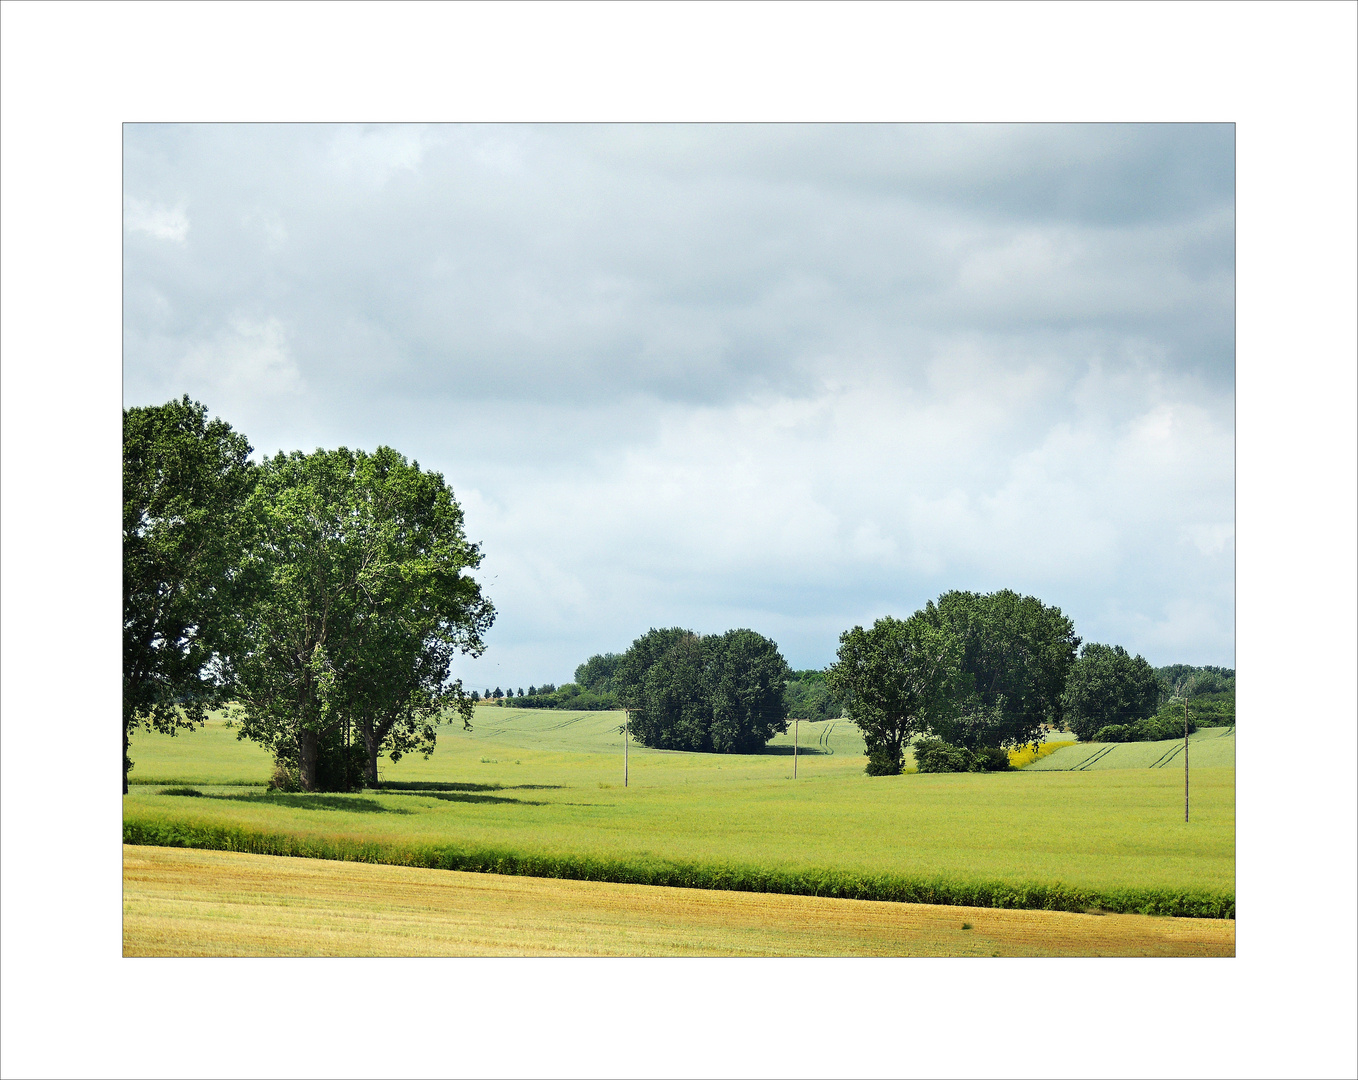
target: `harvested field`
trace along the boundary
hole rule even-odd
[[[1235,921],[953,907],[516,877],[209,851],[124,846],[124,954],[128,956],[642,956],[1234,956]]]

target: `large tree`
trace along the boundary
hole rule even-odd
[[[262,742],[283,762],[295,763],[302,789],[316,791],[323,778],[321,756],[328,746],[344,753],[361,744],[367,780],[375,784],[377,755],[384,749],[396,758],[411,750],[432,751],[439,712],[453,705],[467,722],[472,708],[460,682],[448,682],[450,663],[458,651],[478,656],[495,611],[467,571],[480,566],[481,552],[464,536],[462,512],[440,474],[425,472],[388,447],[371,454],[343,449],[279,455],[264,462],[246,512],[253,540],[244,571],[250,602],[240,606],[229,666],[241,712],[241,736]]]
[[[775,734],[786,730],[785,683],[790,670],[775,643],[749,629],[732,630],[722,635],[703,636],[678,627],[651,631],[637,639],[618,662],[613,679],[621,704],[633,710],[632,731],[640,742],[656,748],[706,752],[758,753]]]
[[[224,686],[214,669],[222,644],[222,630],[234,599],[231,595],[242,550],[236,515],[251,486],[250,444],[221,419],[209,419],[204,406],[185,397],[159,406],[125,409],[123,416],[123,791],[128,789],[130,735],[139,726],[171,734],[203,724],[207,708],[218,702]]]
[[[1069,675],[1063,697],[1065,725],[1081,740],[1089,740],[1106,725],[1127,725],[1154,715],[1159,703],[1161,684],[1156,672],[1142,656],[1130,656],[1123,647],[1089,643],[1084,646]]]
[[[961,671],[971,679],[970,693],[953,714],[933,725],[933,733],[951,744],[975,750],[981,747],[1017,747],[1041,740],[1045,723],[1060,727],[1063,723],[1063,692],[1080,643],[1072,622],[1057,607],[1045,605],[1035,598],[1004,590],[988,594],[952,591],[927,604],[922,614],[935,626],[949,630],[962,647]]]
[[[836,661],[825,673],[828,687],[845,702],[848,714],[865,736],[869,775],[894,775],[902,772],[904,749],[914,737],[948,724],[970,685],[961,673],[962,647],[947,625],[940,625],[921,611],[902,621],[889,616],[877,620],[869,630],[858,625],[842,634]]]

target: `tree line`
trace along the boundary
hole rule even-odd
[[[203,724],[208,709],[231,703],[240,736],[264,744],[278,763],[274,782],[307,790],[346,790],[377,781],[377,756],[433,752],[438,718],[451,708],[469,724],[473,699],[449,673],[455,654],[481,655],[495,609],[468,572],[480,566],[481,551],[465,537],[462,512],[444,478],[389,448],[282,453],[254,464],[248,439],[186,396],[166,404],[123,411],[124,792],[128,784],[130,735],[139,726],[171,734]]]
[[[745,629],[708,637],[680,628],[647,631],[623,654],[598,654],[576,668],[576,683],[495,697],[502,704],[532,708],[624,707],[631,711],[632,731],[641,743],[659,748],[747,752],[786,730],[786,720],[850,717],[866,736],[869,774],[888,775],[902,771],[906,747],[912,748],[919,771],[978,771],[1008,769],[1008,750],[1042,741],[1049,729],[1068,730],[1084,741],[1131,741],[1173,738],[1184,732],[1184,699],[1193,702],[1188,728],[1234,722],[1234,670],[1177,664],[1157,669],[1120,646],[1081,642],[1070,619],[1038,599],[1004,590],[987,595],[952,590],[903,621],[889,617],[842,634],[836,662],[825,670],[790,671],[773,642]],[[764,665],[752,663],[755,651],[732,649],[736,640],[758,644]],[[743,702],[743,711],[731,708],[732,699]]]

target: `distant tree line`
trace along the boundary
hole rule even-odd
[[[495,609],[468,573],[482,561],[479,547],[465,539],[462,512],[441,474],[425,471],[391,448],[283,453],[253,464],[246,438],[187,397],[159,406],[124,410],[123,456],[123,666],[124,792],[128,782],[130,733],[140,726],[171,734],[203,724],[207,708],[231,703],[240,735],[268,747],[276,760],[275,784],[309,791],[344,790],[377,782],[377,756],[433,752],[440,716],[450,709],[469,724],[473,699],[449,673],[455,654],[480,655]]]

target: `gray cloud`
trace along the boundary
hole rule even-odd
[[[1233,662],[1234,144],[1230,125],[389,127],[273,126],[128,126],[125,142],[125,386],[129,405],[189,392],[245,430],[261,449],[388,443],[445,472],[467,504],[469,528],[486,543],[488,582],[502,613],[481,669],[517,665],[505,679],[564,678],[588,652],[620,647],[651,624],[752,625],[779,638],[794,663],[824,664],[848,622],[908,610],[947,587],[1020,587],[1070,609],[1087,638],[1122,642],[1156,661]]]

